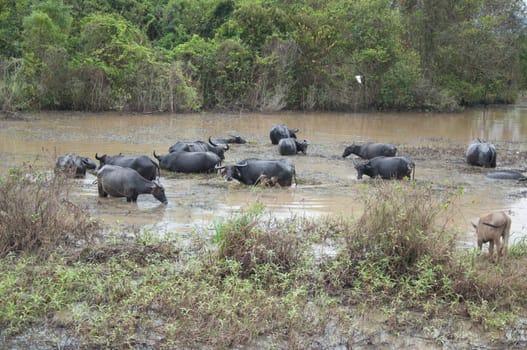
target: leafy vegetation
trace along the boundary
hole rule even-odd
[[[451,317],[467,319],[487,331],[510,328],[526,308],[524,269],[527,249],[524,241],[514,243],[506,260],[495,266],[486,256],[477,256],[475,250],[459,250],[455,245],[456,233],[449,220],[461,191],[437,191],[433,186],[409,181],[397,182],[376,181],[364,186],[365,211],[357,218],[337,217],[314,219],[293,217],[281,221],[267,215],[260,204],[256,203],[230,218],[215,223],[215,235],[207,242],[199,232],[183,240],[173,235],[158,236],[150,230],[139,231],[134,238],[124,239],[116,227],[98,241],[80,240],[68,247],[60,243],[35,245],[31,239],[8,247],[0,261],[0,337],[7,344],[19,334],[31,337],[31,329],[45,329],[47,345],[54,346],[60,342],[51,336],[57,328],[68,337],[71,346],[84,348],[101,347],[145,347],[165,348],[201,346],[219,348],[251,346],[264,339],[270,347],[299,349],[310,347],[329,325],[337,321],[337,331],[350,345],[356,342],[351,314],[374,308],[384,315],[385,323],[396,332],[406,329],[423,329],[429,324],[442,325],[451,338]],[[40,198],[40,192],[46,192],[42,204],[53,200],[55,210],[64,202],[46,194],[58,192],[64,186],[57,180],[46,180],[45,186],[34,187],[35,176],[25,177],[15,170],[1,182],[2,197],[15,192],[29,198]],[[15,200],[2,201],[0,241],[6,242],[18,226],[32,229],[26,217],[34,217],[34,207],[29,204],[20,206]],[[63,218],[71,214],[53,210],[38,214],[39,222],[55,222],[56,214]],[[80,227],[81,232],[96,234],[101,227],[94,224]],[[38,235],[48,237],[56,228],[44,225]],[[6,227],[5,213],[13,213],[18,212]],[[317,250],[321,246],[327,247],[324,254]]]
[[[383,0],[352,1],[336,0],[321,2],[301,0],[289,1],[261,0],[150,0],[116,1],[66,0],[25,1],[1,0],[0,7],[0,110],[52,109],[162,111],[196,111],[202,109],[238,109],[276,111],[283,109],[330,110],[397,109],[450,110],[477,104],[512,102],[526,85],[525,4],[520,0],[401,1]],[[362,76],[362,85],[354,78]]]

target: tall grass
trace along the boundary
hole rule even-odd
[[[91,219],[87,212],[68,199],[70,184],[67,179],[62,176],[47,172],[40,172],[33,169],[24,167],[11,169],[7,175],[0,179],[0,258],[11,252],[34,252],[38,251],[45,254],[60,247],[76,244],[80,241],[90,241],[97,232],[97,223]]]
[[[218,257],[223,260],[232,260],[238,262],[241,266],[243,275],[247,275],[253,272],[258,265],[271,264],[276,266],[283,272],[289,271],[301,260],[305,247],[302,243],[304,238],[296,233],[295,227],[290,227],[286,224],[277,224],[276,220],[266,221],[262,219],[264,208],[261,204],[256,203],[237,216],[216,225],[216,240],[218,244]]]
[[[363,259],[367,256],[371,259],[389,259],[388,273],[396,278],[414,270],[417,264],[423,256],[428,256],[436,263],[446,264],[454,254],[456,237],[455,232],[449,231],[448,218],[453,214],[456,192],[438,192],[430,185],[417,185],[412,182],[401,182],[396,184],[392,182],[380,181],[373,186],[367,189],[363,195],[364,211],[361,217],[357,221],[354,228],[346,237],[346,248],[343,253],[348,255],[352,260],[357,261]]]

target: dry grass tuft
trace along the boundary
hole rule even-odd
[[[445,264],[450,260],[455,249],[455,233],[447,232],[446,225],[438,219],[447,218],[452,207],[452,194],[447,193],[443,194],[435,192],[431,186],[417,185],[412,182],[395,182],[379,181],[369,188],[364,198],[364,213],[356,222],[354,230],[348,232],[346,238],[346,247],[347,253],[352,261],[358,261],[368,255],[375,255],[381,257],[393,257],[390,274],[395,277],[403,275],[412,270],[413,266],[425,255],[431,257],[434,263]]]
[[[52,173],[40,173],[30,168],[11,169],[8,175],[0,180],[0,258],[11,252],[38,252],[46,254],[59,247],[76,245],[81,242],[90,242],[98,231],[96,222],[92,220],[86,212],[68,199],[69,181],[62,175],[56,175]]]
[[[243,270],[243,275],[248,275],[253,272],[256,266],[264,264],[272,264],[279,267],[280,270],[284,272],[288,271],[294,267],[296,263],[300,261],[302,254],[302,241],[295,231],[283,223],[279,225],[274,221],[264,223],[260,216],[263,211],[263,207],[258,204],[248,208],[237,217],[216,226],[218,247],[218,252],[220,259],[230,260],[234,260],[240,263]]]

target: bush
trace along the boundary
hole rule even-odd
[[[334,260],[326,262],[324,268],[329,287],[336,290],[345,287],[352,287],[361,293],[365,292],[373,298],[386,294],[393,296],[400,291],[405,294],[416,288],[408,288],[422,283],[427,284],[421,294],[426,295],[433,290],[441,289],[447,280],[449,268],[455,260],[455,235],[447,226],[455,193],[450,193],[435,191],[433,187],[428,185],[421,185],[408,181],[391,182],[379,180],[368,186],[362,200],[364,204],[364,212],[356,221],[353,226],[343,232],[344,244],[337,256]],[[442,292],[448,294],[450,289]],[[428,273],[433,275],[431,279]]]
[[[391,271],[392,276],[399,276],[411,271],[416,263],[424,256],[429,256],[437,263],[446,263],[455,249],[455,235],[446,231],[446,225],[438,226],[443,223],[438,220],[442,213],[441,219],[448,220],[453,193],[446,194],[437,192],[429,185],[419,185],[409,182],[396,183],[381,181],[367,191],[364,201],[365,211],[356,224],[355,230],[347,237],[347,247],[349,255],[360,259],[366,255],[392,258]]]
[[[225,222],[216,225],[216,239],[219,246],[218,253],[221,260],[233,260],[239,263],[242,269],[241,274],[247,276],[254,272],[261,265],[268,264],[277,266],[280,271],[285,272],[290,271],[300,260],[302,255],[301,238],[295,234],[295,230],[290,228],[285,223],[269,222],[265,226],[261,218],[264,207],[257,203],[237,216]]]
[[[70,201],[67,197],[69,186],[66,178],[61,175],[55,175],[51,173],[40,173],[31,169],[16,168],[10,170],[9,174],[0,181],[0,258],[11,252],[31,252],[38,251],[46,253],[65,245],[73,245],[81,241],[92,241],[97,224],[90,218],[86,212]]]

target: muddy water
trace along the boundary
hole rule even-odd
[[[0,157],[1,171],[24,162],[52,168],[56,156],[72,152],[93,158],[95,154],[152,155],[153,150],[161,154],[167,153],[169,146],[180,140],[189,141],[239,134],[250,142],[244,145],[232,145],[225,158],[228,164],[248,157],[279,158],[276,147],[270,144],[268,133],[272,125],[284,123],[300,130],[298,137],[309,141],[308,154],[288,157],[296,166],[298,186],[290,188],[253,188],[226,182],[214,174],[185,175],[163,172],[161,180],[166,189],[169,204],[164,206],[148,195],[140,196],[137,204],[126,203],[124,199],[98,198],[94,175],[89,173],[85,179],[76,180],[74,197],[95,216],[110,224],[119,222],[154,228],[162,233],[184,234],[196,229],[208,231],[219,220],[256,201],[264,203],[269,211],[278,216],[303,215],[315,216],[335,213],[356,216],[363,210],[358,195],[359,181],[350,159],[341,159],[344,147],[352,142],[378,141],[396,143],[400,155],[410,155],[416,163],[416,177],[419,181],[432,182],[440,186],[463,186],[465,193],[459,201],[455,223],[462,233],[461,244],[472,245],[474,240],[469,221],[475,221],[478,215],[488,210],[509,209],[513,217],[512,240],[523,237],[527,223],[527,185],[505,180],[488,180],[483,175],[487,170],[467,166],[463,161],[467,143],[478,137],[492,141],[498,149],[498,168],[523,170],[527,169],[527,108],[512,107],[483,110],[471,110],[460,114],[376,113],[355,114],[335,113],[224,114],[170,114],[150,115],[111,113],[90,114],[73,112],[22,114],[16,119],[0,119]]]

